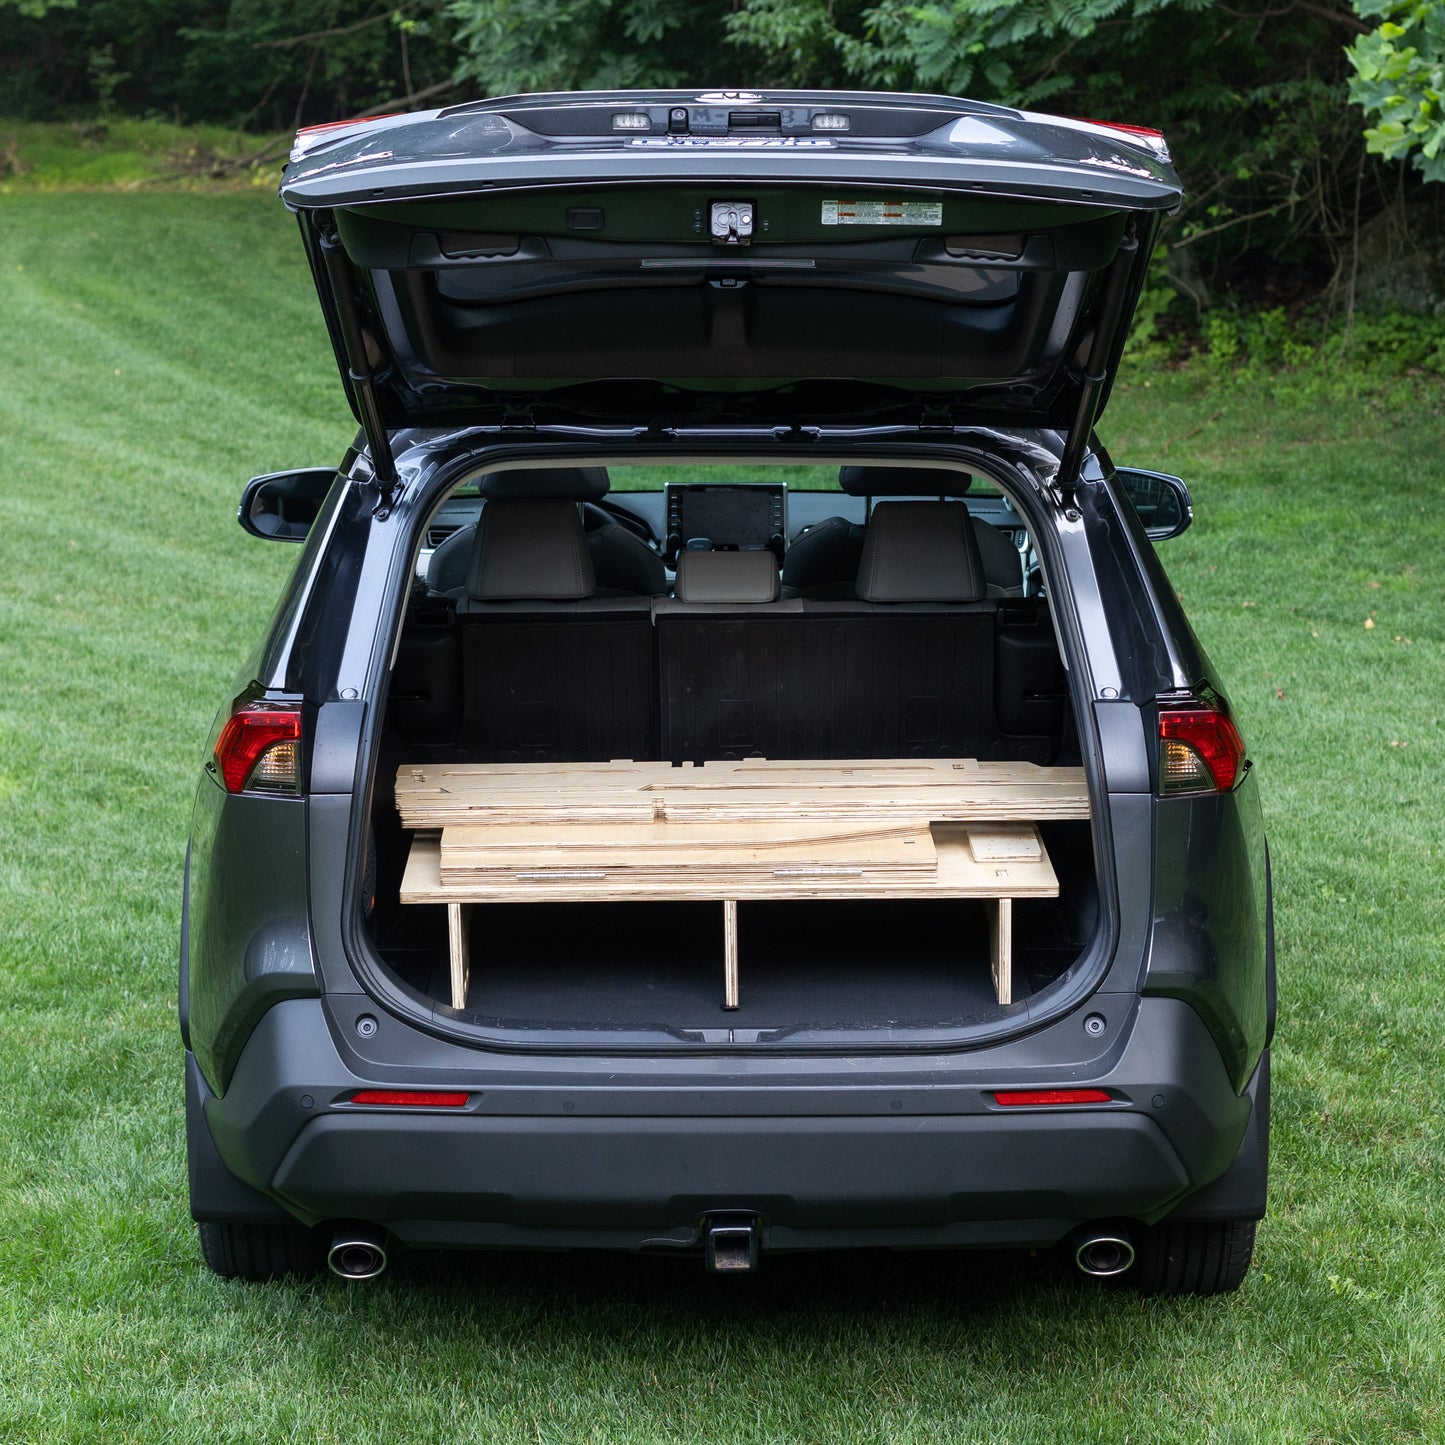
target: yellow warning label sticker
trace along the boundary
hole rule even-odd
[[[821,220],[823,225],[943,225],[942,202],[910,200],[823,200]]]

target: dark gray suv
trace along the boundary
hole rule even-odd
[[[1159,227],[1181,192],[1158,134],[931,96],[642,92],[527,96],[301,132],[284,180],[360,436],[339,467],[257,477],[240,505],[248,532],[304,545],[271,624],[219,714],[197,796],[187,865],[180,982],[192,1210],[212,1269],[251,1280],[323,1267],[359,1279],[381,1271],[394,1247],[691,1251],[711,1269],[745,1272],[771,1251],[863,1246],[1066,1248],[1083,1271],[1158,1293],[1229,1291],[1242,1282],[1265,1203],[1273,968],[1268,862],[1256,784],[1220,680],[1186,622],[1152,548],[1190,523],[1189,493],[1177,478],[1116,468],[1095,434]]]

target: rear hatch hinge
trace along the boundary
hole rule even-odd
[[[1044,480],[1038,488],[1044,498],[1058,510],[1067,512],[1073,509],[1073,486],[1065,484],[1061,468],[1051,479]]]
[[[498,429],[505,431],[525,430],[535,432],[537,427],[533,410],[530,404],[508,404],[503,407]]]

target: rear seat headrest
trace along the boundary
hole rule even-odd
[[[674,595],[678,601],[748,604],[772,602],[778,598],[780,590],[778,561],[774,554],[768,550],[724,551],[684,551],[678,557]]]
[[[970,489],[972,477],[966,473],[946,469],[894,466],[845,466],[840,468],[839,479],[841,489],[848,495],[874,497],[897,496],[963,496]]]
[[[483,475],[478,482],[478,493],[488,500],[525,500],[564,499],[579,502],[596,502],[607,494],[610,484],[607,470],[602,467],[572,468],[554,467],[550,468],[509,468]]]
[[[974,602],[986,597],[987,581],[966,505],[959,501],[887,501],[874,506],[858,571],[856,595],[863,602]]]
[[[575,600],[592,596],[596,588],[595,575],[579,510],[574,501],[559,499],[489,501],[482,511],[477,525],[467,586],[470,597],[484,601],[533,600]]]

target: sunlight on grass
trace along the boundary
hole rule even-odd
[[[1440,605],[1442,397],[1422,380],[1360,386],[1338,376],[1237,388],[1184,373],[1132,380],[1113,398],[1104,431],[1116,461],[1182,472],[1196,493],[1197,525],[1162,555],[1229,686],[1263,784],[1276,877],[1282,1009],[1275,1065],[1274,1200],[1245,1289],[1231,1300],[1146,1303],[1022,1257],[773,1259],[743,1288],[672,1260],[407,1256],[377,1286],[224,1284],[203,1272],[186,1212],[174,974],[187,811],[209,722],[259,635],[296,550],[249,540],[233,520],[242,482],[262,470],[336,461],[354,433],[291,220],[271,197],[244,195],[10,196],[0,217],[0,427],[7,441],[0,497],[0,1041],[8,1086],[0,1126],[0,1439],[42,1441],[939,1441],[1429,1441],[1445,1437],[1445,1237],[1439,1206],[1445,1159],[1436,1084],[1445,1029],[1444,614]]]

